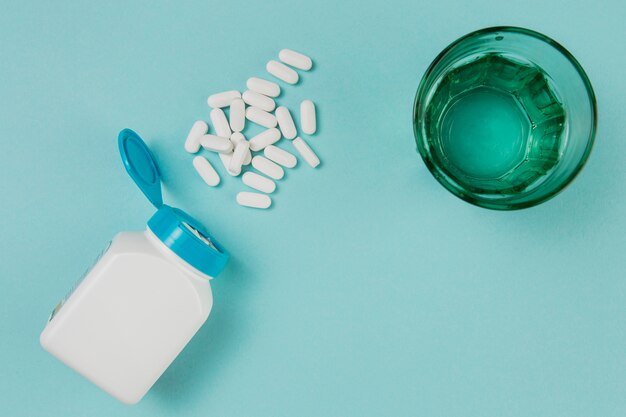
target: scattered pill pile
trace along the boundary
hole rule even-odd
[[[277,106],[275,100],[282,92],[278,84],[264,79],[253,77],[248,79],[246,85],[248,89],[242,93],[232,90],[210,95],[207,100],[208,106],[212,108],[210,115],[215,134],[209,134],[209,125],[203,121],[196,121],[191,128],[184,144],[185,150],[192,154],[198,153],[201,148],[218,154],[227,173],[232,176],[241,176],[243,184],[259,192],[239,192],[235,198],[239,205],[254,208],[265,209],[271,206],[272,201],[269,195],[276,190],[276,181],[283,178],[285,169],[295,168],[297,161],[296,156],[290,152],[274,145],[283,137],[289,140],[297,153],[314,169],[320,164],[320,160],[306,142],[298,134],[298,130],[289,109],[284,106]],[[269,74],[288,84],[296,84],[299,80],[299,74],[295,69],[306,71],[312,69],[312,60],[307,56],[289,49],[284,49],[279,52],[279,61],[272,60],[267,63],[266,69]],[[300,132],[309,135],[315,134],[317,125],[315,105],[311,100],[303,100],[300,105]],[[210,162],[203,156],[195,156],[192,165],[207,185],[214,187],[220,183],[220,176]],[[242,133],[247,121],[262,126],[265,130],[247,140]],[[243,172],[245,167],[251,165],[257,172],[250,170]],[[224,110],[228,109],[228,119]]]

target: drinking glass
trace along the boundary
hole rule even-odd
[[[546,36],[528,29],[512,27],[495,27],[475,31],[455,41],[439,54],[423,76],[415,98],[413,121],[417,148],[429,170],[442,185],[455,195],[475,205],[491,209],[508,210],[530,207],[548,200],[567,186],[583,167],[593,146],[597,120],[596,100],[590,81],[579,63],[564,47]]]

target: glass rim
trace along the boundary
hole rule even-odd
[[[506,211],[527,208],[538,205],[554,197],[566,188],[575,179],[587,162],[595,141],[597,126],[597,103],[595,93],[587,74],[573,55],[562,45],[553,39],[534,30],[513,26],[494,26],[473,31],[458,38],[443,49],[430,64],[420,81],[415,97],[412,116],[414,134],[417,145],[418,151],[430,172],[441,185],[452,194],[469,203],[483,208]],[[422,122],[418,117],[419,102],[425,86],[435,69],[453,48],[471,38],[497,32],[518,33],[535,38],[551,46],[565,57],[575,69],[584,85],[591,104],[591,126],[585,150],[574,170],[550,192],[545,195],[536,197],[527,201],[507,203],[500,203],[496,200],[487,200],[476,198],[473,193],[468,193],[458,187],[453,186],[440,172],[442,168],[436,165],[433,161],[430,154],[424,146],[421,132]]]

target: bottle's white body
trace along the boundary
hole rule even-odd
[[[141,232],[122,232],[115,237],[108,248],[62,305],[56,308],[40,338],[43,347],[66,364],[124,403],[133,404],[139,401],[180,352],[206,320],[212,307],[212,295],[208,276],[195,269],[178,257],[148,230]]]

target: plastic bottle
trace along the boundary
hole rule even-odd
[[[70,294],[54,309],[39,339],[43,348],[108,393],[126,404],[136,404],[157,380],[207,319],[213,304],[209,280],[219,274],[226,265],[229,255],[199,223],[183,211],[163,204],[159,169],[147,146],[134,131],[126,129],[119,133],[118,144],[125,167],[131,177],[158,211],[147,221],[147,230],[117,234]]]

